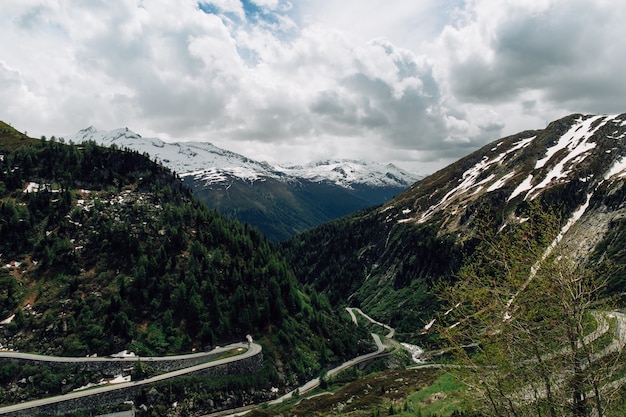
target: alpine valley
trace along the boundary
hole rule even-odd
[[[300,281],[327,295],[334,306],[350,305],[359,306],[377,319],[390,324],[407,337],[414,337],[428,330],[441,306],[434,290],[453,282],[457,273],[469,262],[479,243],[478,232],[486,227],[496,232],[512,230],[529,219],[530,206],[536,205],[554,210],[562,221],[559,237],[564,243],[570,257],[594,270],[610,263],[617,270],[609,277],[608,290],[612,293],[623,292],[625,283],[624,260],[626,245],[626,115],[594,116],[577,114],[550,123],[544,130],[527,131],[501,139],[486,146],[416,183],[406,191],[383,205],[315,228],[284,243],[285,252]]]
[[[412,185],[388,201],[369,202],[370,207],[317,226],[275,244],[245,221],[233,222],[204,205],[198,183],[219,189],[222,196],[264,183],[267,200],[278,199],[283,186],[313,187],[321,170],[349,178],[364,165],[344,161],[305,168],[276,168],[203,144],[167,144],[154,140],[141,140],[141,148],[128,145],[142,139],[126,130],[103,134],[88,129],[69,139],[73,144],[29,138],[6,125],[0,126],[0,313],[5,320],[0,331],[0,344],[17,350],[60,355],[110,354],[126,349],[158,355],[200,350],[250,335],[263,346],[263,369],[247,376],[216,381],[198,377],[149,388],[134,400],[150,405],[141,415],[196,415],[245,404],[264,403],[251,416],[359,416],[394,415],[480,416],[485,415],[620,416],[626,403],[626,345],[623,295],[626,275],[626,115],[571,115],[550,123],[545,129],[528,131],[499,139]],[[3,403],[23,401],[49,392],[65,392],[95,377],[71,370],[63,375],[3,363],[0,372]],[[523,340],[541,334],[506,367],[453,363],[464,355],[475,361],[501,359]],[[321,389],[304,402],[296,391],[286,406],[266,402],[314,377]],[[291,210],[285,227],[269,238],[278,241],[316,223]],[[325,372],[350,358],[375,350],[379,350],[362,365],[331,377]],[[581,321],[564,333],[557,332],[571,317],[558,308],[581,304]],[[401,189],[408,177],[388,166],[377,177]],[[474,325],[476,332],[461,334],[457,356],[448,353],[450,333]],[[566,281],[551,266],[563,260],[575,264],[574,280]],[[415,369],[407,350],[417,345],[426,350],[421,359],[435,363]],[[463,373],[485,373],[474,386],[453,379]],[[487,309],[470,310],[487,298],[491,322],[476,319]],[[591,277],[603,283],[590,296],[582,282]],[[470,301],[451,303],[448,295],[465,289]],[[97,146],[116,134],[120,140],[113,149]],[[256,189],[230,203],[251,199]],[[483,388],[493,381],[499,382],[495,391]],[[323,185],[339,181],[324,175]],[[572,328],[585,337],[571,339]],[[317,193],[315,199],[330,198],[331,194]],[[551,364],[539,372],[524,371]],[[163,163],[152,162],[144,152]]]
[[[150,155],[178,174],[201,201],[228,217],[256,227],[273,242],[281,241],[317,225],[387,201],[413,184],[419,177],[391,164],[384,165],[373,162],[350,160],[321,161],[304,166],[276,166],[256,161],[205,142],[165,142],[157,138],[145,138],[127,128],[104,131],[89,127],[64,138],[74,143],[93,141],[104,146],[115,146],[121,149],[130,149]]]
[[[1,122],[0,127],[0,237],[0,349],[58,356],[106,356],[125,351],[144,356],[159,356],[204,350],[246,339],[246,334],[263,345],[263,367],[255,374],[224,381],[203,379],[178,382],[168,395],[153,398],[151,408],[163,401],[185,401],[189,410],[209,411],[272,398],[270,388],[293,389],[329,365],[374,350],[371,337],[332,310],[327,300],[298,282],[283,257],[257,229],[228,220],[203,204],[168,169],[135,152],[99,147],[93,141],[71,146],[52,140],[30,138]],[[103,380],[102,372],[79,370],[74,367],[21,366],[4,358],[0,362],[1,403],[5,405],[68,392]],[[143,376],[151,374],[150,366],[134,366]]]

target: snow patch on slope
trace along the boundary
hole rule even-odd
[[[507,309],[503,315],[503,320],[506,321],[511,319],[512,317],[509,310],[512,305],[519,294],[524,291],[536,276],[542,263],[547,259],[573,225],[577,223],[584,214],[589,206],[593,193],[588,193],[585,203],[580,206],[572,215],[565,225],[561,229],[556,237],[546,249],[540,258],[531,268],[529,276],[521,287],[508,301],[506,305]]]
[[[487,192],[491,192],[501,188],[507,183],[507,181],[515,175],[515,172],[510,172],[495,182],[490,186],[488,187]]]
[[[614,176],[619,174],[619,177],[626,177],[626,157],[624,157],[614,163],[610,169],[608,170],[604,176],[604,179],[607,180]]]
[[[535,186],[532,185],[534,178],[544,173],[531,173],[513,192],[508,199],[509,201],[525,192],[524,200],[533,199],[544,189],[554,182],[567,178],[571,173],[571,167],[585,159],[596,146],[596,143],[587,141],[596,133],[596,131],[607,123],[617,117],[616,114],[611,116],[595,116],[585,119],[577,119],[568,132],[561,136],[555,145],[548,149],[545,156],[537,161],[535,165],[535,171],[542,169],[549,162],[562,151],[567,151],[561,153],[565,155],[559,160],[549,172],[543,175],[543,179]]]
[[[482,180],[478,181],[479,176],[493,165],[498,164],[503,161],[506,156],[529,145],[535,137],[535,136],[529,138],[523,139],[514,144],[510,149],[499,154],[493,158],[486,156],[478,163],[464,172],[459,181],[459,185],[451,190],[437,203],[424,212],[418,222],[422,223],[426,221],[437,211],[446,207],[446,203],[455,199],[473,189],[474,194],[480,192],[483,186],[493,181],[496,175],[492,175]],[[507,179],[512,177],[515,173],[509,173],[510,176],[501,179],[491,184],[488,190],[493,191],[505,185]],[[495,150],[499,146],[492,148]]]

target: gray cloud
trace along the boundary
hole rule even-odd
[[[614,83],[614,78],[624,73],[626,58],[618,52],[626,47],[626,42],[621,29],[623,22],[619,16],[625,14],[623,5],[571,0],[567,1],[554,1],[544,10],[513,13],[497,22],[492,36],[483,40],[485,49],[475,48],[473,53],[466,56],[458,51],[449,51],[454,58],[450,70],[450,81],[455,97],[472,102],[487,102],[494,103],[516,100],[524,91],[541,90],[544,98],[562,106],[583,107],[587,111],[598,112],[619,110],[615,106],[623,106],[623,83]],[[455,46],[466,47],[470,46],[462,42]]]
[[[452,2],[400,0],[391,5],[380,0],[313,1],[258,0],[255,5],[234,0],[191,2],[60,1],[44,0],[33,4],[19,0],[6,0],[0,18],[0,38],[5,42],[0,63],[1,102],[8,122],[38,135],[66,134],[92,124],[106,129],[127,126],[145,135],[159,135],[165,139],[206,140],[253,157],[263,155],[277,162],[319,156],[390,158],[445,164],[498,137],[520,130],[544,127],[545,122],[572,112],[624,112],[626,84],[621,81],[626,70],[625,3],[573,0],[546,0],[542,2],[456,1]]]
[[[335,132],[353,135],[370,136],[374,135],[389,146],[427,150],[440,148],[447,134],[443,114],[439,109],[441,96],[437,84],[432,75],[432,69],[404,51],[398,51],[388,42],[379,40],[373,43],[383,49],[393,75],[384,79],[369,73],[365,68],[366,64],[357,63],[356,68],[362,69],[343,79],[339,84],[342,95],[335,91],[325,91],[319,94],[311,108],[316,114],[332,121],[331,125]],[[408,85],[403,83],[409,79]]]
[[[18,72],[7,67],[6,64],[0,61],[0,87],[4,93],[3,96],[6,97],[9,93],[18,94],[21,87],[21,81],[20,76]]]

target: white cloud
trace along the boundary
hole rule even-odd
[[[252,157],[271,160],[304,162],[313,157],[358,157],[382,160],[427,161],[430,166],[441,166],[504,134],[544,126],[546,122],[571,112],[625,112],[626,85],[620,81],[626,69],[625,3],[616,1],[548,0],[395,1],[369,0],[291,0],[142,1],[6,0],[0,18],[0,37],[3,41],[0,76],[5,121],[36,136],[71,133],[92,124],[105,129],[127,126],[143,134],[178,140],[205,140]]]
[[[273,9],[276,9],[279,5],[279,0],[252,0],[252,3],[256,4],[257,6],[262,7]]]
[[[439,40],[438,46],[446,52],[441,66],[443,73],[442,79],[448,82],[454,96],[468,102],[486,102],[511,101],[528,91],[541,91],[544,99],[554,101],[554,105],[565,109],[570,103],[579,105],[586,101],[595,106],[603,107],[600,102],[606,99],[607,88],[601,87],[614,81],[602,77],[617,76],[623,72],[626,61],[618,51],[626,47],[623,25],[623,20],[626,7],[623,3],[603,1],[587,2],[567,0],[512,2],[488,0],[474,2],[466,11],[467,20],[459,27],[447,26]],[[595,110],[590,106],[585,106],[589,112]],[[618,88],[619,94],[623,93],[622,88]],[[597,108],[598,113],[606,108]]]

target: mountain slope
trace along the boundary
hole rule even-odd
[[[65,137],[67,141],[78,143],[93,141],[104,146],[112,146],[122,149],[126,148],[142,153],[147,153],[151,157],[160,161],[178,174],[186,174],[214,168],[220,170],[225,170],[234,174],[239,174],[242,179],[255,180],[259,173],[270,171],[271,167],[267,164],[254,161],[243,156],[217,147],[209,143],[203,142],[181,142],[173,143],[165,142],[157,138],[145,138],[127,128],[120,128],[109,131],[99,130],[92,126]]]
[[[534,202],[545,208],[551,207],[562,217],[562,237],[575,259],[595,265],[600,260],[624,266],[624,218],[626,158],[626,115],[600,116],[572,115],[551,123],[545,130],[524,132],[498,140],[415,184],[409,189],[381,207],[322,226],[285,242],[284,247],[301,280],[326,293],[335,304],[360,305],[378,319],[392,322],[401,332],[419,333],[438,308],[433,289],[453,279],[456,271],[468,260],[477,243],[475,229],[487,219],[495,231],[510,229],[525,221],[530,205]],[[625,279],[615,273],[610,283],[617,289]],[[312,246],[317,248],[315,255],[310,255]]]
[[[67,137],[70,142],[80,143],[86,140],[93,140],[102,145],[136,150],[140,153],[147,153],[175,171],[203,202],[230,218],[255,226],[267,237],[274,241],[283,240],[311,227],[367,207],[381,204],[403,191],[417,180],[416,176],[390,164],[386,165],[371,162],[355,161],[325,161],[304,166],[273,166],[216,147],[209,143],[190,142],[168,143],[155,138],[144,138],[126,128],[109,131],[102,131],[90,127]]]
[[[267,383],[291,385],[342,357],[354,355],[362,347],[358,337],[368,335],[355,333],[347,321],[339,320],[322,297],[298,285],[289,267],[266,239],[250,227],[230,221],[202,205],[168,170],[137,153],[99,147],[91,141],[75,147],[52,141],[31,140],[28,146],[16,146],[13,137],[24,137],[13,131],[0,133],[0,298],[0,344],[4,348],[59,355],[111,354],[126,349],[145,355],[184,352],[234,340],[243,340],[248,333],[265,343],[268,368]]]

